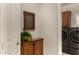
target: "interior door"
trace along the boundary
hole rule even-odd
[[[11,14],[12,18],[11,16],[12,22],[12,36],[11,34],[12,39],[11,37],[12,41],[11,42],[13,43],[13,47],[12,51],[13,51],[15,52],[11,54],[20,54],[20,31],[21,33],[20,29],[20,25],[21,13],[21,4],[16,4],[18,3],[14,4],[11,4],[11,10],[12,16]]]
[[[0,26],[0,55],[1,53],[1,24]],[[1,23],[1,3],[0,5],[0,25]]]
[[[20,41],[20,17],[21,9],[19,8],[21,8],[20,4],[18,4],[14,3],[16,4],[12,3],[10,4],[6,3],[4,4],[3,2],[2,7],[2,19],[1,17],[2,21],[2,33],[3,31],[2,36],[2,46],[3,48],[2,53],[5,54],[10,54],[8,55],[16,54],[20,54],[20,43],[19,45]]]

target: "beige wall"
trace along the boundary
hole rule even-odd
[[[44,54],[47,54],[45,55],[50,54],[48,55],[52,54],[50,55],[54,54],[58,54],[58,29],[57,31],[58,27],[58,4],[22,4],[21,8],[22,6],[22,12],[24,10],[30,12],[35,13],[36,17],[35,18],[35,27],[36,25],[35,30],[31,31],[28,32],[32,33],[33,38],[41,37],[44,38]],[[22,21],[22,25],[20,26],[22,26],[21,30],[23,27],[23,19]]]
[[[23,12],[24,10],[30,12],[35,13],[36,17],[35,15],[35,30],[31,31],[28,31],[32,34],[33,38],[42,37],[44,38],[44,54],[49,55],[58,54],[58,4],[52,4],[54,3],[50,4],[32,4],[28,3],[30,4],[2,4],[1,9],[1,13],[2,11],[1,16],[1,25],[2,23],[1,28],[2,28],[1,31],[2,32],[1,35],[2,35],[1,38],[2,41],[0,41],[4,44],[4,48],[2,52],[4,52],[4,54],[16,54],[20,51],[19,50],[17,51],[18,48],[17,47],[16,43],[20,40],[20,36],[19,33],[20,35],[20,30],[23,31],[22,28],[23,30]]]
[[[41,37],[45,38],[44,39],[44,54],[52,55],[55,54],[53,55],[58,54],[58,4],[40,4],[40,14],[39,12],[40,16],[40,22],[41,30],[40,28],[41,32]]]

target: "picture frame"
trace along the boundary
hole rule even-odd
[[[35,14],[30,12],[24,11],[23,10],[24,22],[24,26],[23,30],[35,30]]]

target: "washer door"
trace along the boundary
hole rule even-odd
[[[79,30],[75,30],[74,32],[73,30],[70,34],[70,38],[72,41],[73,42],[79,44]]]
[[[67,39],[67,31],[63,30],[62,33],[62,39],[63,41]]]

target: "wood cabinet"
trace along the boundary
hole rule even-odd
[[[43,39],[39,39],[35,40],[31,42],[22,42],[21,45],[21,55],[43,55]]]
[[[21,45],[21,55],[33,55],[33,42],[23,42]]]
[[[70,27],[71,25],[71,11],[65,11],[67,12],[62,12],[62,27]]]
[[[34,55],[43,55],[43,40],[41,39],[37,40],[35,40],[34,43]]]

